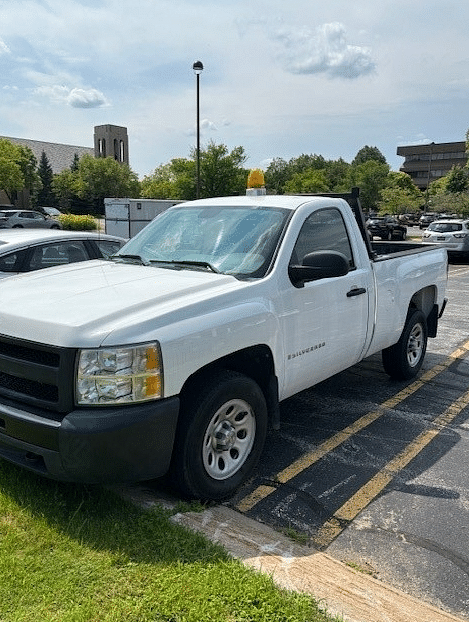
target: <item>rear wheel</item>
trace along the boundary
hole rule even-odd
[[[208,378],[193,392],[186,396],[182,405],[171,469],[171,480],[186,497],[210,500],[221,500],[233,495],[235,491],[251,474],[260,456],[264,445],[267,428],[267,408],[263,393],[258,385],[250,378],[236,372],[222,371]]]
[[[425,316],[421,311],[415,309],[409,311],[405,325],[399,341],[394,345],[382,351],[382,358],[384,369],[393,379],[404,380],[410,379],[416,376],[422,366],[426,351],[428,334],[427,328],[427,324]]]

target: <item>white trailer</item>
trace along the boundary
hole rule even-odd
[[[132,238],[159,214],[172,206],[181,202],[180,200],[148,199],[113,198],[104,198],[105,210],[105,233],[118,236],[125,238]]]

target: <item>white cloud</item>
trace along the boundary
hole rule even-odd
[[[92,108],[108,106],[109,105],[103,93],[95,89],[88,89],[88,90],[77,88],[73,88],[67,96],[67,103],[74,108]]]
[[[200,129],[201,133],[216,132],[218,131],[216,124],[206,118],[200,120]],[[188,136],[192,136],[196,135],[197,128],[195,126],[193,129],[187,130],[186,135]]]
[[[218,131],[218,129],[216,125],[212,122],[207,119],[203,119],[200,124],[201,128],[201,130],[212,131]]]
[[[1,38],[0,41],[0,55],[5,54],[11,54],[11,50],[9,48]]]
[[[64,103],[74,108],[94,108],[110,106],[104,94],[97,90],[92,88],[86,90],[81,88],[70,88],[65,86],[53,85],[51,86],[41,86],[34,90],[38,94],[50,98],[50,100],[56,103]]]
[[[372,58],[370,48],[347,44],[345,25],[337,22],[327,23],[317,27],[314,32],[307,28],[294,28],[279,30],[273,35],[283,46],[280,56],[286,71],[296,74],[318,74],[322,73],[332,78],[340,78],[355,79],[371,73],[375,70],[375,64]]]

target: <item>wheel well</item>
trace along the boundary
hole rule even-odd
[[[269,413],[273,427],[278,428],[278,384],[275,374],[273,356],[270,349],[267,345],[261,344],[232,353],[213,362],[202,368],[189,377],[183,386],[180,394],[183,401],[190,398],[200,385],[202,380],[208,377],[216,371],[225,370],[237,371],[251,378],[259,385],[265,396]]]
[[[413,309],[417,309],[423,312],[427,319],[428,337],[435,337],[437,333],[438,313],[438,307],[436,303],[436,290],[435,286],[429,286],[417,292],[413,295],[409,305],[409,310]]]

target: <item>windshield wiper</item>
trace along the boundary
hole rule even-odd
[[[208,262],[204,261],[180,260],[150,260],[150,264],[168,264],[177,267],[188,267],[203,268],[210,271],[215,273],[220,274],[220,271],[214,266]]]
[[[149,265],[149,263],[139,255],[133,254],[118,254],[111,256],[111,259],[130,259],[138,262],[143,265]]]

